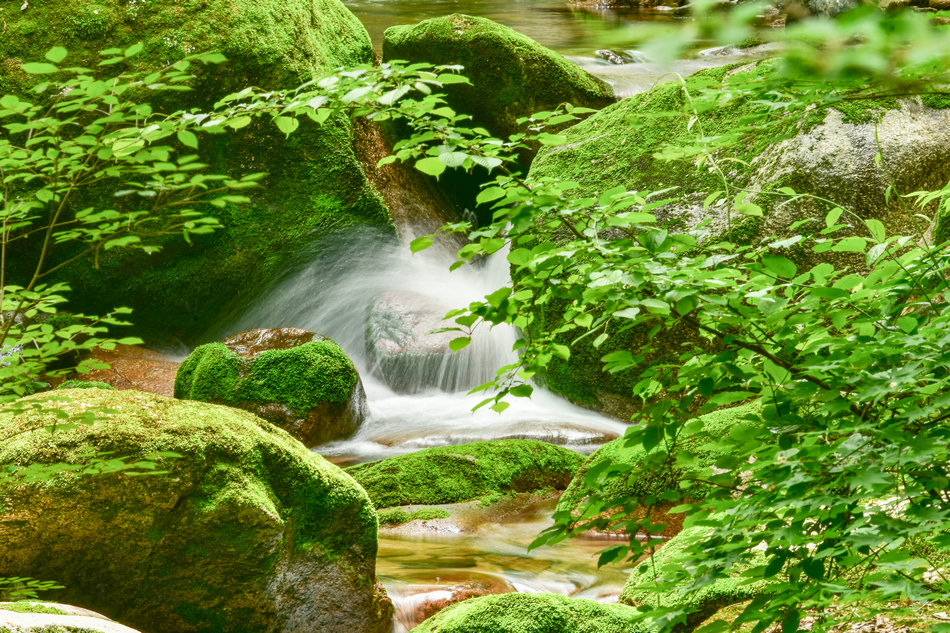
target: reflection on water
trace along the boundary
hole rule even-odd
[[[616,9],[571,7],[566,1],[550,0],[433,0],[429,2],[414,0],[343,0],[345,4],[366,26],[377,52],[382,51],[383,33],[390,25],[413,24],[423,20],[455,13],[462,13],[491,19],[522,33],[544,45],[564,54],[593,55],[605,37],[635,22],[660,20],[667,21],[678,19],[673,12],[644,9]]]
[[[400,536],[381,531],[376,571],[397,608],[395,633],[405,632],[446,604],[466,597],[514,591],[533,593],[548,592],[608,602],[616,601],[629,571],[629,566],[612,565],[597,569],[595,553],[611,544],[603,539],[579,538],[527,552],[527,545],[536,538],[539,532],[549,525],[554,501],[535,505],[515,522],[480,524],[477,533]]]

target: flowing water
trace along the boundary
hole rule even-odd
[[[622,434],[626,425],[577,407],[539,388],[531,399],[516,399],[502,415],[487,408],[471,411],[484,396],[468,394],[468,390],[490,379],[498,367],[517,360],[511,348],[518,334],[509,327],[479,328],[472,334],[472,343],[458,354],[447,353],[447,343],[455,334],[425,334],[448,324],[439,320],[448,311],[485,296],[508,282],[508,267],[503,251],[485,261],[449,273],[455,249],[445,244],[412,256],[406,244],[413,236],[433,230],[406,225],[406,217],[419,217],[421,203],[409,201],[396,214],[401,241],[384,234],[364,230],[331,236],[321,242],[247,311],[231,319],[213,338],[250,328],[301,327],[327,335],[340,343],[359,369],[368,398],[369,416],[354,437],[313,449],[342,466],[431,447],[502,438],[530,438],[554,443],[585,453]],[[551,592],[608,601],[617,599],[628,570],[614,566],[597,569],[595,553],[609,544],[601,539],[576,539],[528,552],[527,545],[551,522],[552,500],[532,504],[497,522],[491,515],[480,516],[465,530],[416,528],[381,531],[377,572],[397,607],[395,633],[403,633],[442,606],[468,596],[510,591]],[[488,17],[509,26],[566,55],[588,71],[608,81],[622,98],[648,89],[657,82],[705,68],[764,56],[765,50],[707,49],[669,66],[655,63],[623,42],[621,34],[630,23],[647,20],[679,21],[674,12],[576,9],[556,0],[379,0],[346,0],[347,5],[365,23],[379,51],[384,28],[456,12]],[[598,53],[604,37],[610,37],[612,53]]]

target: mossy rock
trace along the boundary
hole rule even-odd
[[[365,492],[347,474],[310,451],[282,430],[246,412],[218,405],[178,400],[142,392],[84,389],[47,392],[19,400],[23,412],[0,413],[0,431],[7,439],[0,447],[0,465],[88,463],[88,447],[135,462],[165,451],[179,456],[158,460],[158,472],[134,477],[103,467],[82,475],[63,472],[36,484],[5,477],[0,486],[0,576],[27,576],[56,580],[67,588],[50,594],[56,600],[89,608],[148,633],[205,632],[384,632],[391,626],[391,605],[374,580],[377,540],[377,517]],[[52,406],[72,414],[95,412],[96,421],[51,433],[46,427],[58,419],[48,412]],[[43,402],[47,413],[29,408]]]
[[[367,415],[366,398],[356,367],[339,345],[328,338],[298,328],[281,328],[270,330],[251,330],[237,334],[220,343],[210,343],[197,347],[179,367],[175,382],[174,397],[229,405],[250,411],[284,429],[309,447],[352,436]]]
[[[0,632],[7,633],[138,633],[140,632],[117,623],[93,611],[63,604],[32,601],[20,601],[16,602],[0,602]]]
[[[479,499],[490,501],[500,496],[526,492],[540,492],[553,489],[564,490],[585,458],[579,454],[564,448],[538,441],[510,439],[476,442],[454,446],[428,448],[412,453],[350,467],[346,470],[367,492],[377,508],[418,504],[431,505],[463,502]]]
[[[382,510],[378,513],[380,525],[393,526],[402,525],[416,520],[423,521],[450,518],[450,512],[443,508],[427,507],[414,510],[408,510],[401,508],[389,508]]]
[[[647,454],[641,445],[625,447],[625,438],[621,437],[606,444],[593,453],[580,469],[559,500],[556,512],[571,512],[594,492],[585,480],[589,470],[603,468],[610,464],[632,468],[627,472],[609,475],[596,489],[601,498],[609,502],[623,503],[634,512],[633,504],[647,500],[661,502],[662,494],[668,491],[680,491],[689,498],[701,499],[711,490],[709,486],[694,482],[688,484],[682,479],[695,475],[712,466],[723,454],[715,442],[740,426],[756,424],[748,419],[757,417],[759,405],[754,403],[708,413],[697,419],[703,426],[684,440],[693,456],[688,466],[676,465],[659,469],[649,468],[645,462]],[[670,515],[665,518],[652,516],[653,523],[667,522],[678,531],[682,524],[682,515]]]
[[[634,621],[635,609],[617,604],[606,604],[585,599],[578,599],[556,594],[508,593],[474,598],[449,606],[413,629],[411,633],[641,633],[647,630],[644,626]]]
[[[649,558],[640,563],[630,575],[620,597],[621,603],[633,606],[674,608],[688,611],[686,627],[690,630],[724,607],[756,597],[768,588],[768,581],[752,581],[739,575],[749,566],[743,566],[733,570],[731,576],[695,588],[686,581],[657,592],[648,589],[654,582],[654,569],[659,575],[683,570],[681,561],[684,550],[709,533],[710,527],[696,526],[684,529],[668,541],[654,554],[652,563]]]
[[[87,389],[92,388],[110,390],[115,390],[115,387],[106,383],[97,381],[88,381],[72,379],[65,381],[56,387],[58,389]]]
[[[459,14],[454,14],[411,25],[392,26],[384,32],[383,60],[402,60],[440,64],[457,64],[465,67],[461,72],[471,80],[471,85],[455,84],[447,86],[449,104],[459,112],[472,115],[475,123],[504,138],[518,130],[517,118],[552,109],[564,103],[594,108],[602,108],[614,102],[615,98],[610,86],[560,55],[518,32],[488,19]]]
[[[241,306],[293,263],[295,257],[319,237],[348,227],[370,225],[394,233],[385,205],[367,181],[352,146],[351,126],[345,117],[335,117],[318,127],[308,122],[287,139],[271,122],[257,121],[240,131],[202,138],[201,157],[214,173],[242,174],[268,172],[260,187],[247,191],[251,204],[200,209],[219,218],[225,228],[210,235],[195,236],[190,245],[179,237],[165,240],[162,252],[151,256],[129,249],[113,249],[102,254],[97,268],[84,259],[58,273],[58,278],[72,284],[71,305],[77,312],[100,314],[119,304],[135,308],[134,321],[139,332],[159,341],[164,335],[192,340],[228,311]],[[71,50],[67,63],[95,68],[99,50],[141,42],[145,47],[127,68],[141,71],[162,67],[193,51],[219,50],[229,58],[226,64],[204,68],[196,64],[194,90],[152,104],[165,109],[207,107],[224,94],[245,87],[288,88],[339,67],[372,62],[374,49],[362,24],[339,0],[185,0],[173,3],[136,0],[46,0],[29,4],[27,10],[5,11],[7,30],[0,42],[0,92],[25,92],[33,78],[20,69],[21,62],[42,60],[45,51],[58,44]],[[78,205],[113,208],[117,201],[106,187],[86,192]],[[73,254],[65,244],[52,253],[57,261]],[[17,255],[25,264],[32,258],[22,252]],[[124,66],[108,66],[109,73]]]
[[[614,104],[560,133],[567,139],[563,146],[544,148],[532,162],[529,176],[577,182],[577,196],[597,195],[616,187],[643,192],[674,188],[662,196],[673,201],[653,211],[663,227],[684,232],[707,220],[710,243],[724,238],[743,244],[754,244],[766,237],[787,235],[794,222],[815,217],[814,230],[825,228],[824,218],[832,206],[820,199],[831,199],[865,219],[879,219],[890,233],[924,236],[930,227],[908,210],[900,196],[886,194],[891,183],[899,193],[941,188],[950,178],[950,110],[946,99],[931,95],[914,102],[891,99],[841,101],[832,108],[810,110],[800,116],[769,115],[767,123],[750,119],[758,107],[747,98],[729,98],[731,84],[773,81],[774,61],[703,70],[685,79],[685,85],[672,81]],[[602,371],[601,357],[617,349],[640,350],[649,337],[635,330],[613,337],[596,349],[589,338],[571,347],[571,360],[553,359],[543,377],[548,387],[575,403],[625,417],[636,372],[610,375]],[[775,196],[749,196],[764,211],[761,217],[743,216],[725,206],[703,204],[710,193],[723,189],[722,179],[709,160],[698,167],[692,154],[667,161],[658,155],[666,146],[681,147],[694,143],[701,135],[685,95],[696,95],[704,88],[719,91],[722,104],[699,115],[704,137],[730,140],[730,145],[717,151],[716,158],[735,190],[757,191],[787,187],[807,195],[790,203]],[[804,268],[826,260],[838,266],[864,266],[863,254],[827,252],[820,255],[793,248],[788,254]],[[660,333],[652,344],[661,353],[677,353],[682,342],[701,340],[684,325],[676,331]],[[536,327],[547,332],[562,321],[564,306],[554,303],[539,308]],[[838,222],[846,226],[837,235],[870,235],[861,223],[844,215]],[[949,223],[941,220],[934,233],[939,240],[950,237]],[[880,149],[888,172],[874,162]],[[571,343],[567,334],[561,342]]]

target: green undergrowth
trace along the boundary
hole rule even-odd
[[[674,463],[671,467],[651,467],[647,462],[647,454],[642,445],[627,446],[623,437],[613,440],[600,448],[586,461],[559,500],[556,511],[571,511],[595,491],[606,501],[619,503],[633,499],[657,499],[668,490],[681,491],[689,498],[702,499],[710,490],[709,486],[698,482],[683,481],[687,477],[695,476],[713,465],[723,454],[715,441],[727,435],[732,431],[754,423],[749,418],[756,418],[760,407],[756,402],[740,406],[713,412],[697,418],[703,424],[696,432],[680,439],[691,454],[688,465]],[[600,469],[607,464],[613,464],[632,467],[628,472],[615,474],[593,486],[585,480],[590,469]]]
[[[346,403],[359,379],[355,366],[342,349],[334,341],[314,341],[288,349],[267,350],[251,358],[245,358],[231,351],[222,343],[210,343],[197,347],[179,367],[175,383],[175,397],[238,406],[244,403],[281,403],[298,412],[303,412],[328,402]]]
[[[377,508],[419,504],[432,505],[479,500],[490,502],[504,496],[527,492],[544,492],[551,489],[564,490],[584,460],[583,456],[564,448],[538,441],[512,439],[477,442],[455,446],[429,448],[413,453],[350,467],[345,470],[367,491]]]
[[[768,581],[752,581],[740,575],[748,565],[733,570],[729,576],[696,586],[685,580],[671,587],[664,587],[658,591],[649,590],[651,586],[655,587],[654,572],[661,576],[675,570],[682,571],[682,565],[679,561],[685,549],[709,533],[709,527],[687,527],[668,541],[654,555],[652,561],[648,559],[640,563],[629,576],[620,597],[621,603],[633,606],[658,607],[690,610],[687,622],[687,628],[694,627],[724,607],[754,598],[768,588]]]
[[[191,341],[225,313],[241,306],[294,263],[318,237],[351,227],[373,226],[394,238],[394,229],[383,201],[368,183],[352,146],[351,125],[345,116],[336,116],[319,126],[308,121],[289,139],[264,120],[225,135],[202,137],[200,156],[216,174],[269,173],[258,188],[247,192],[252,201],[246,205],[199,209],[218,218],[225,227],[214,234],[195,236],[190,245],[179,237],[165,240],[162,252],[152,255],[116,249],[101,253],[96,263],[83,259],[57,274],[73,286],[72,305],[77,312],[102,313],[119,304],[134,307],[137,332],[155,340],[172,335]],[[194,66],[194,91],[150,98],[155,108],[208,108],[217,98],[248,86],[291,87],[339,67],[371,62],[374,55],[369,37],[357,18],[339,0],[262,0],[186,0],[174,3],[133,0],[78,1],[48,0],[33,2],[23,11],[6,11],[6,35],[0,39],[0,92],[24,93],[34,79],[19,68],[22,61],[41,61],[46,50],[61,45],[70,51],[68,62],[95,68],[100,50],[141,42],[144,49],[129,62],[106,67],[102,72],[142,71],[164,67],[190,53],[217,50],[229,59],[223,66]],[[75,207],[113,208],[117,203],[109,187],[84,191]],[[14,277],[26,275],[31,257],[21,251],[13,260]],[[74,252],[63,246],[54,251],[55,260],[68,259]],[[21,246],[24,250],[40,248],[35,242]],[[27,267],[17,271],[17,258]]]
[[[413,511],[408,511],[401,508],[387,508],[378,512],[379,521],[380,525],[395,526],[418,520],[424,521],[438,519],[449,518],[450,514],[448,511],[442,508],[420,508]]]
[[[634,621],[635,610],[627,606],[616,604],[606,604],[585,599],[571,598],[556,594],[507,593],[470,599],[447,607],[412,630],[414,633],[642,633],[647,629]]]

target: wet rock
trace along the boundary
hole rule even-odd
[[[331,340],[315,333],[295,328],[251,330],[234,335],[219,343],[211,343],[197,347],[180,366],[175,381],[175,397],[229,405],[250,411],[287,431],[309,447],[353,435],[368,414],[364,389],[356,368],[340,347]]]
[[[595,51],[596,55],[613,64],[618,65],[626,64],[627,60],[620,55],[610,50],[603,49]]]
[[[367,491],[377,508],[417,504],[447,504],[481,499],[491,500],[518,493],[564,489],[584,460],[583,456],[564,448],[532,440],[495,440],[454,446],[429,448],[413,453],[350,467],[345,470]]]
[[[635,622],[636,611],[626,605],[597,603],[591,600],[570,598],[563,595],[547,594],[509,593],[501,595],[473,598],[446,608],[414,629],[412,633],[478,633],[484,631],[499,633],[636,633],[648,630],[644,624]]]
[[[394,390],[403,393],[415,393],[426,389],[439,388],[449,391],[458,391],[479,384],[479,377],[467,378],[460,362],[454,362],[450,342],[460,334],[456,332],[432,332],[450,325],[441,318],[452,308],[432,298],[412,291],[392,291],[382,295],[372,308],[367,324],[367,347],[372,364],[372,372]]]
[[[170,356],[138,346],[117,345],[113,350],[97,350],[84,357],[97,359],[109,365],[109,369],[97,369],[85,374],[71,374],[67,381],[101,382],[120,390],[133,389],[168,396],[173,396],[175,377],[180,363]]]
[[[54,603],[26,601],[0,603],[0,631],[11,631],[15,633],[50,633],[50,631],[63,631],[67,633],[139,633],[139,632],[115,622],[95,612],[77,607]]]
[[[514,592],[515,588],[505,578],[481,576],[453,584],[427,585],[415,585],[407,588],[401,597],[397,619],[408,628],[414,627],[451,605],[473,598]]]
[[[89,608],[148,633],[385,633],[391,628],[391,603],[375,582],[377,518],[368,496],[352,479],[276,427],[244,411],[206,403],[177,400],[143,392],[83,389],[47,392],[19,401],[24,404],[45,402],[69,413],[100,411],[96,424],[82,424],[52,434],[45,430],[41,411],[0,414],[0,430],[7,439],[0,447],[0,463],[76,463],[91,446],[136,460],[161,451],[176,455],[157,459],[159,473],[139,476],[96,470],[79,477],[65,473],[33,485],[8,477],[0,482],[0,575],[54,578],[66,587],[56,595],[59,600]]]

